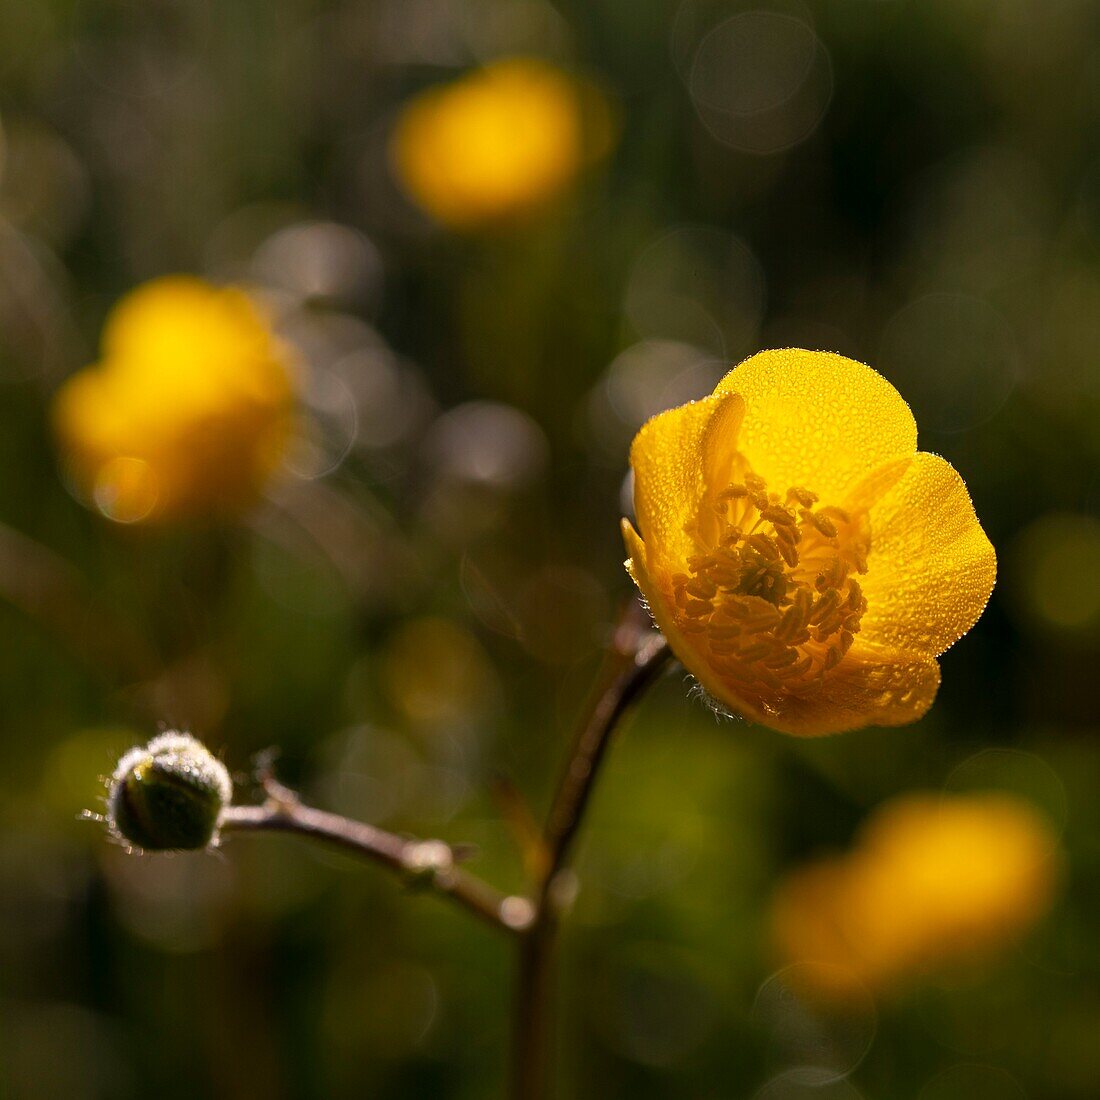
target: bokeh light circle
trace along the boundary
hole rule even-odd
[[[829,56],[810,23],[794,16],[773,11],[757,10],[740,12],[718,24],[700,39],[687,76],[688,90],[701,121],[718,141],[742,151],[759,154],[778,153],[806,139],[817,128],[831,100],[833,85],[832,67]]]
[[[607,395],[614,412],[626,423],[638,427],[654,414],[709,394],[720,377],[720,361],[701,354],[699,349],[673,341],[644,341],[627,349],[615,359],[608,370]]]
[[[625,290],[623,306],[626,318],[639,336],[679,341],[699,347],[728,359],[750,352],[764,311],[765,279],[759,260],[743,240],[713,226],[688,224],[672,227],[655,236],[638,253]]]
[[[1011,748],[991,747],[980,751],[965,759],[952,770],[945,781],[944,790],[947,795],[988,791],[1011,795],[1029,803],[1041,812],[1057,834],[1064,830],[1068,814],[1068,798],[1064,782],[1054,769],[1037,754]]]
[[[877,1027],[877,1013],[872,995],[854,974],[835,966],[801,961],[777,971],[762,984],[755,998],[752,1010],[752,1020],[768,1037],[773,1059],[781,1065],[805,1067],[807,1081],[821,1083],[843,1077],[856,1068],[870,1050]],[[809,991],[841,988],[844,994],[835,998],[821,997]]]
[[[720,1019],[719,1006],[700,959],[658,943],[630,942],[614,955],[589,1004],[594,1023],[610,1046],[626,1059],[642,1066],[666,1068],[681,1065],[711,1037]]]
[[[918,1100],[1028,1100],[1027,1095],[1020,1083],[1006,1071],[996,1067],[977,1064],[963,1063],[947,1068],[927,1083],[918,1095]]]
[[[1007,400],[1019,381],[1019,358],[1016,340],[1006,319],[989,304],[974,296],[933,292],[910,303],[895,314],[884,331],[877,366],[908,400],[921,427],[943,432],[959,432],[977,426],[994,416]]]
[[[495,401],[469,401],[448,411],[433,424],[424,441],[424,453],[430,465],[445,479],[479,485],[504,492],[516,491],[529,485],[540,477],[548,462],[549,444],[539,425],[527,414],[515,407]]]
[[[1039,517],[1017,536],[1009,551],[1004,572],[1014,608],[1026,622],[1048,634],[1056,634],[1068,641],[1075,639],[1090,640],[1100,634],[1100,519],[1083,513],[1053,512]]]
[[[152,514],[160,499],[160,481],[151,464],[143,459],[130,456],[117,456],[104,463],[97,474],[92,489],[92,495],[95,506],[104,517],[121,524],[140,523]]]
[[[358,431],[358,410],[354,395],[345,380],[334,371],[323,370],[311,373],[304,397],[302,414],[298,418],[297,431],[285,460],[287,468],[298,478],[313,480],[331,473],[339,467],[355,445]]]
[[[819,1080],[816,1075],[820,1072],[817,1067],[796,1067],[773,1078],[754,1094],[752,1100],[862,1100],[862,1094],[847,1080],[841,1079]]]
[[[690,88],[696,103],[740,115],[750,115],[777,108],[795,96],[808,77],[813,63],[817,40],[813,30],[807,23],[784,14],[760,10],[740,13],[721,23],[702,39],[696,52],[690,76]]]
[[[213,4],[206,0],[79,0],[71,9],[71,46],[73,54],[89,78],[104,89],[127,98],[174,95],[185,82],[192,80],[201,69],[201,51],[212,35]]]
[[[252,259],[252,270],[255,277],[265,284],[306,300],[322,300],[353,304],[373,304],[381,290],[382,262],[379,251],[367,237],[350,227],[333,222],[316,221],[295,223],[278,230],[261,243]]]

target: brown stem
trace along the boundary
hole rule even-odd
[[[231,806],[224,811],[220,823],[220,831],[281,831],[326,841],[353,853],[370,859],[454,901],[494,927],[509,933],[519,933],[531,922],[533,909],[526,898],[503,895],[483,881],[456,865],[453,850],[445,842],[434,840],[410,840],[370,825],[303,805],[295,794],[266,776],[264,782],[269,798],[262,806]]]
[[[672,655],[663,636],[650,630],[632,601],[616,629],[609,655],[603,688],[594,698],[577,733],[551,807],[545,831],[545,861],[536,886],[533,918],[521,934],[515,1010],[511,1097],[515,1100],[544,1100],[550,1094],[551,1006],[553,995],[553,957],[556,945],[559,914],[564,896],[570,893],[567,872],[568,858],[614,730],[628,709],[665,668]]]

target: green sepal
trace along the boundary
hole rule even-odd
[[[221,812],[231,799],[232,785],[225,767],[199,742],[187,734],[169,733],[154,739],[143,749],[134,749],[122,759],[110,783],[108,795],[108,822],[115,834],[133,846],[148,851],[193,850],[206,848],[215,840]]]

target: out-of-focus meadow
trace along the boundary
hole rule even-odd
[[[501,1093],[512,953],[490,930],[350,859],[279,837],[234,837],[219,855],[131,858],[78,812],[97,808],[115,759],[163,725],[193,729],[244,779],[256,752],[279,745],[281,774],[315,803],[389,828],[476,845],[473,868],[505,889],[523,889],[515,790],[541,815],[617,606],[630,594],[618,529],[629,440],[648,415],[708,392],[727,367],[761,347],[823,347],[875,365],[915,411],[922,444],[959,468],[1000,559],[999,587],[977,628],[944,657],[940,700],[916,726],[803,741],[714,717],[674,675],[652,692],[611,755],[588,823],[562,957],[562,1096],[807,1100],[1084,1100],[1100,1094],[1100,520],[1100,18],[1089,0],[559,0],[0,0],[0,1094],[34,1100],[197,1096],[486,1098]],[[172,434],[198,391],[140,391],[142,370],[253,340],[201,310],[202,284],[169,284],[166,300],[100,334],[114,303],[154,277],[181,273],[245,287],[260,305],[257,360],[248,471],[232,441]],[[97,361],[102,373],[66,414],[54,398],[69,375]],[[131,402],[146,418],[136,459],[110,433]],[[822,983],[803,956],[845,975]]]

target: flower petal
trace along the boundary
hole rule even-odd
[[[818,494],[823,503],[840,504],[848,493],[882,465],[911,456],[916,452],[917,427],[908,406],[891,384],[870,367],[832,353],[787,349],[760,352],[726,374],[714,394],[740,393],[748,407],[737,443],[757,474],[763,477],[774,491],[783,492],[787,487],[802,486]]]
[[[694,550],[691,538],[684,530],[685,524],[694,519],[704,492],[704,440],[710,420],[731,398],[711,396],[659,414],[647,422],[640,430],[631,447],[630,459],[634,474],[634,500],[636,516],[650,559],[679,567]]]
[[[871,545],[868,574],[860,580],[869,605],[862,621],[862,639],[877,645],[936,656],[945,650],[972,628],[989,599],[996,577],[996,554],[979,523],[964,482],[950,464],[938,456],[922,452],[913,458],[896,484],[870,509]]]
[[[628,519],[621,520],[621,528],[628,554],[625,564],[627,571],[641,592],[656,624],[678,658],[686,665],[685,656],[695,655],[697,659],[694,663],[703,664],[697,652],[677,626],[673,613],[664,571],[658,563],[651,566],[648,548]]]
[[[940,670],[935,660],[920,654],[876,651],[866,645],[854,648],[837,667],[831,671],[819,689],[805,694],[776,694],[772,699],[754,703],[741,698],[735,685],[723,685],[721,690],[715,690],[712,670],[704,677],[676,650],[686,667],[698,678],[705,689],[737,713],[779,732],[797,736],[814,737],[843,732],[870,726],[898,726],[914,722],[924,715],[933,702],[940,683]]]
[[[869,725],[896,726],[908,724],[921,718],[933,704],[940,682],[940,668],[933,658],[917,652],[880,651],[864,643],[861,634],[860,641],[826,679],[820,691],[814,695],[793,701],[797,704],[786,717],[787,727],[764,718],[766,723],[782,731],[811,736],[861,728]]]
[[[642,593],[654,621],[678,659],[712,697],[739,713],[747,713],[747,706],[731,697],[728,686],[720,680],[696,645],[678,628],[665,571],[658,562],[653,562],[645,544],[629,521],[624,518],[620,524],[629,556],[625,564],[628,572]]]
[[[705,487],[712,492],[720,492],[730,484],[735,460],[738,455],[738,440],[746,409],[744,400],[738,395],[727,395],[719,400],[704,433],[703,444],[703,470]]]
[[[879,651],[860,640],[816,692],[801,695],[779,693],[766,701],[745,697],[739,684],[725,679],[688,636],[679,629],[660,565],[650,562],[647,547],[628,520],[622,520],[622,530],[629,557],[625,565],[647,601],[651,614],[678,659],[715,701],[737,715],[784,733],[801,736],[818,736],[874,725],[903,725],[919,719],[932,706],[941,676],[935,660],[922,654]]]

